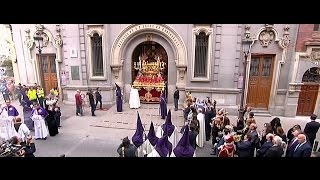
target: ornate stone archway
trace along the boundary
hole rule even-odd
[[[186,47],[182,39],[170,26],[161,24],[135,24],[129,26],[122,31],[116,39],[113,44],[111,52],[111,67],[113,74],[113,81],[120,85],[123,85],[122,72],[124,60],[124,51],[128,42],[134,37],[140,34],[145,33],[152,33],[157,34],[161,36],[167,40],[174,50],[174,59],[177,69],[177,86],[185,87],[186,72],[187,64],[187,52]]]
[[[62,47],[63,43],[60,32],[61,30],[60,25],[56,25],[56,31],[57,33],[54,38],[53,34],[42,25],[38,24],[35,26],[36,30],[32,35],[31,37],[30,33],[30,29],[25,30],[26,34],[26,38],[25,42],[24,42],[27,48],[28,56],[29,61],[31,61],[33,65],[33,69],[36,77],[35,78],[35,82],[38,83],[40,82],[38,71],[39,68],[36,62],[35,56],[32,52],[33,49],[35,45],[34,37],[36,34],[40,34],[43,38],[43,47],[45,47],[51,42],[53,46],[56,50],[56,57],[55,61],[56,65],[57,79],[59,91],[59,98],[62,99],[62,91],[60,79],[60,70],[59,63],[62,62]]]

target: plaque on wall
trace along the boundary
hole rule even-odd
[[[79,67],[80,66],[71,66],[71,76],[72,80],[80,80]]]

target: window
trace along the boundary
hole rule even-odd
[[[103,81],[107,79],[106,58],[107,50],[105,46],[106,44],[105,28],[103,24],[88,24],[87,27],[88,27],[87,36],[87,43],[84,42],[84,38],[80,37],[80,44],[86,45],[87,51],[89,53],[84,56],[86,56],[88,60],[87,63],[87,70],[89,75],[89,79],[95,81]],[[85,55],[82,54],[80,52],[80,56],[81,58]],[[77,52],[75,50],[75,56]],[[81,52],[81,47],[80,50]]]
[[[200,32],[196,37],[195,57],[194,76],[195,77],[207,77],[207,72],[208,50],[208,42],[209,36],[204,32]]]
[[[95,33],[91,38],[91,45],[92,51],[91,55],[92,61],[92,75],[95,76],[102,76],[104,75],[103,64],[102,44],[102,37],[98,35],[100,34]]]
[[[313,31],[320,31],[319,26],[319,24],[314,24],[314,28]]]
[[[191,81],[210,81],[210,73],[211,65],[210,67],[212,56],[212,36],[213,28],[211,28],[211,25],[195,25],[195,29],[194,27],[193,30],[192,47],[193,47],[191,68],[192,70],[192,77]]]

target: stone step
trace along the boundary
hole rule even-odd
[[[267,117],[271,117],[271,114],[268,112],[254,112],[254,115],[257,116]]]

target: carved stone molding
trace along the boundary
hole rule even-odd
[[[152,34],[147,34],[145,39],[147,40],[145,41],[152,41],[153,37]]]
[[[301,85],[303,85],[303,83],[289,83],[289,93],[292,94],[296,92],[300,92],[301,90]]]
[[[274,39],[275,35],[273,31],[269,31],[265,30],[261,32],[259,36],[260,43],[263,47],[267,47],[271,44]]]
[[[245,39],[250,39],[251,38],[250,27],[251,29],[250,25],[245,25]]]
[[[120,64],[114,64],[109,66],[111,67],[115,80],[116,79],[120,78],[119,77],[119,73],[122,67],[122,65]]]
[[[63,44],[63,42],[60,34],[56,34],[56,37],[54,39],[54,43],[58,46],[62,46]]]
[[[286,48],[288,47],[290,43],[289,30],[290,29],[289,25],[286,25],[284,28],[284,33],[282,38],[280,38],[279,44],[282,48]]]
[[[30,37],[30,29],[26,29],[25,31],[26,35],[26,40],[24,42],[28,49],[32,49],[34,44],[34,39]]]
[[[187,70],[187,66],[181,65],[177,65],[177,69],[179,72],[179,77],[182,82],[185,78],[186,70]]]

